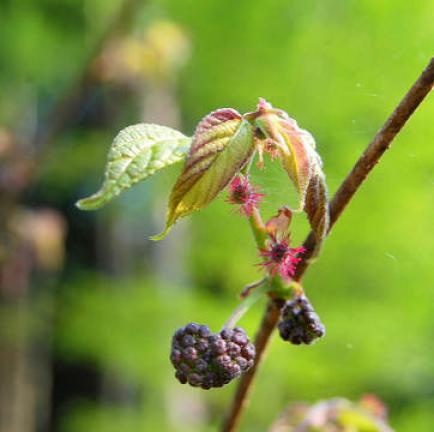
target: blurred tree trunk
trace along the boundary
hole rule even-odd
[[[0,264],[0,307],[2,311],[2,330],[0,334],[0,432],[32,432],[36,430],[36,417],[35,406],[36,396],[35,379],[30,352],[31,344],[26,326],[26,309],[24,305],[28,290],[28,280],[32,265],[28,250],[24,247],[15,247],[12,253]],[[4,316],[7,311],[8,316]]]
[[[51,375],[52,295],[49,290],[53,276],[60,268],[63,261],[64,225],[63,218],[57,213],[51,210],[23,210],[16,206],[1,214],[3,221],[2,225],[3,251],[0,267],[0,426],[0,432],[45,432],[49,430],[51,383]],[[6,214],[10,215],[6,220],[2,217]]]
[[[17,211],[19,198],[24,186],[27,182],[28,165],[13,134],[3,129],[0,133],[0,432],[32,432],[36,430],[35,391],[33,372],[29,356],[30,344],[29,337],[26,326],[26,311],[25,304],[29,289],[29,279],[32,267],[32,256],[29,245],[20,239],[11,229],[11,223]]]
[[[124,0],[100,37],[78,77],[64,93],[60,95],[44,122],[37,124],[27,140],[18,142],[12,134],[0,128],[0,432],[45,432],[50,431],[52,359],[51,353],[53,298],[48,289],[53,275],[57,274],[63,263],[65,228],[64,218],[52,211],[28,212],[23,216],[22,204],[25,200],[25,192],[34,184],[36,171],[42,163],[56,139],[72,121],[95,82],[94,59],[114,36],[125,32],[137,8],[138,0]],[[37,307],[43,302],[43,314]],[[36,109],[34,101],[30,105]],[[39,320],[43,323],[39,328]]]

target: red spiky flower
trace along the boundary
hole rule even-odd
[[[227,203],[240,205],[240,213],[246,215],[244,216],[250,217],[254,209],[257,208],[259,203],[264,195],[265,194],[258,193],[258,188],[251,185],[249,181],[248,176],[241,176],[239,175],[234,178],[230,184],[229,189],[229,193]]]
[[[275,235],[270,234],[270,241],[266,250],[260,251],[261,256],[266,259],[261,265],[267,268],[271,276],[275,276],[279,272],[283,279],[287,280],[292,278],[294,276],[297,264],[301,261],[300,255],[305,252],[305,248],[301,246],[302,247],[293,248],[289,247],[290,241],[289,235],[284,236],[280,241]]]

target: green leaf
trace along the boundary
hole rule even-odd
[[[108,159],[105,171],[105,179],[100,190],[91,196],[80,200],[76,203],[77,207],[83,210],[94,210],[100,208],[122,192],[140,181],[145,179],[158,171],[179,161],[184,159],[189,149],[191,139],[176,130],[163,126],[152,124],[137,124],[123,129],[115,138],[108,154]]]
[[[245,164],[253,153],[253,126],[236,111],[232,109],[219,109],[206,116],[197,126],[190,152],[183,169],[171,193],[168,208],[166,226],[165,230],[159,235],[152,238],[154,240],[160,240],[166,235],[176,220],[204,207],[210,203],[229,182],[233,177]]]

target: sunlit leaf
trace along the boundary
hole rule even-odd
[[[315,168],[312,165],[312,151],[309,136],[305,131],[298,130],[289,122],[282,120],[280,123],[282,136],[286,144],[287,148],[280,152],[281,156],[282,164],[295,186],[299,195],[299,202],[296,210],[300,211],[304,208],[308,185],[311,177]]]
[[[204,207],[212,201],[249,159],[253,151],[253,126],[236,111],[232,109],[220,109],[209,114],[198,124],[190,151],[183,170],[171,192],[168,209],[166,227],[163,233],[152,238],[156,240],[163,238],[178,218],[185,216]]]
[[[306,212],[310,225],[316,236],[316,246],[312,256],[316,256],[320,250],[329,228],[329,206],[327,188],[323,171],[321,159],[315,149],[315,143],[313,138],[308,132],[298,128],[296,123],[285,120],[281,120],[282,134],[286,144],[288,145],[289,152],[281,151],[281,157],[283,166],[296,187],[299,194],[299,206],[298,211],[302,209]]]
[[[153,124],[137,124],[123,129],[115,138],[108,154],[108,159],[105,171],[105,180],[100,190],[91,196],[77,202],[77,206],[83,210],[92,210],[100,208],[122,192],[138,182],[145,179],[161,169],[183,160],[188,152],[191,140],[178,131],[167,127]]]
[[[268,151],[272,157],[280,159],[283,167],[292,181],[298,193],[298,203],[294,211],[305,211],[317,239],[316,246],[313,256],[318,253],[327,233],[329,225],[329,210],[327,190],[325,179],[322,169],[322,162],[315,148],[315,142],[311,134],[298,126],[296,121],[290,118],[284,111],[275,109],[268,103],[261,99],[259,104],[257,113],[253,114],[255,123],[264,136],[263,140],[259,141],[260,151]],[[253,116],[248,114],[248,118]]]

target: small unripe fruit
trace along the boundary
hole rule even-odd
[[[321,322],[319,316],[317,315],[308,299],[304,296],[300,296],[291,301],[287,302],[282,311],[281,321],[279,323],[278,327],[280,335],[282,339],[296,345],[303,344],[310,344],[319,338],[325,335],[325,327]]]

